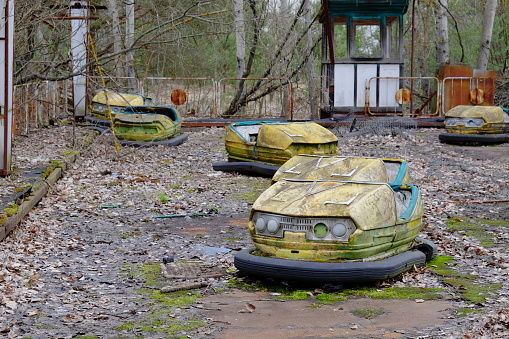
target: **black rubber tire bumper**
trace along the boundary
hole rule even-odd
[[[217,171],[234,172],[247,175],[258,176],[272,178],[279,168],[280,166],[275,165],[271,165],[263,163],[253,162],[214,162],[213,165],[213,169]]]
[[[249,275],[268,277],[284,280],[288,280],[312,282],[322,282],[355,283],[379,281],[394,277],[404,272],[409,270],[414,266],[424,266],[426,262],[426,254],[418,250],[412,250],[398,254],[388,258],[376,261],[352,262],[322,262],[298,260],[269,257],[264,257],[251,254],[252,249],[246,249],[238,252],[234,258],[234,265],[240,271]]]
[[[447,133],[443,133],[439,135],[439,140],[442,142],[452,144],[495,144],[509,142],[509,133],[501,134],[465,134]]]
[[[95,118],[91,116],[85,116],[84,119],[87,122],[95,126],[102,126],[109,127],[111,126],[111,122],[110,120]]]
[[[188,133],[184,133],[180,135],[171,139],[160,141],[147,142],[139,141],[132,141],[117,139],[118,143],[122,146],[144,147],[148,147],[161,145],[168,146],[177,146],[181,144],[187,140],[188,138]]]
[[[437,245],[431,241],[431,240],[419,237],[416,237],[415,240],[416,244],[413,248],[413,249],[418,250],[424,253],[426,257],[426,261],[430,261],[434,259],[436,257],[437,253]]]

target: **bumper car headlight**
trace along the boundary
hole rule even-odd
[[[342,223],[337,223],[332,227],[331,231],[332,235],[333,235],[338,238],[340,238],[346,235],[348,229],[346,225]]]
[[[255,234],[260,235],[279,238],[284,238],[286,232],[299,233],[305,233],[307,241],[348,241],[350,236],[356,229],[355,223],[350,218],[330,217],[332,218],[312,217],[299,217],[265,213],[263,212],[257,212],[253,214],[252,222]]]
[[[115,114],[119,113],[123,111],[120,107],[112,106],[111,108],[111,112]]]
[[[484,119],[480,118],[446,118],[444,122],[446,127],[452,127],[460,125],[464,125],[466,127],[479,127],[483,126],[484,122]]]
[[[255,225],[257,232],[263,233],[265,231],[266,227],[266,223],[264,219],[265,218],[259,218],[257,219]]]
[[[274,219],[270,219],[267,224],[267,228],[268,232],[272,234],[276,234],[278,232],[279,228],[279,223]]]
[[[313,230],[314,235],[319,238],[323,238],[327,235],[328,231],[328,226],[323,223],[316,223],[318,224],[314,225]]]
[[[99,112],[103,112],[107,110],[106,105],[97,103],[93,103],[92,106],[92,110]]]

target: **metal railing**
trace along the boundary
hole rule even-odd
[[[288,79],[282,78],[224,78],[218,81],[217,90],[217,104],[219,113],[223,117],[260,118],[265,117],[278,118],[282,117],[292,121],[293,117],[293,97],[292,84]],[[245,100],[240,100],[243,104],[232,107],[231,105],[237,93],[237,88],[240,84],[244,84],[244,93],[247,93]],[[228,112],[236,112],[232,115]]]
[[[373,77],[366,81],[365,104],[365,112],[371,115],[392,115],[415,116],[435,116],[440,114],[441,96],[441,84],[438,78],[434,77]],[[371,91],[374,87],[375,91]]]
[[[72,83],[70,79],[64,81],[52,82],[48,81],[15,86],[13,93],[13,134],[26,134],[30,130],[53,124],[55,120],[64,119],[72,114]]]
[[[163,106],[175,106],[171,99],[172,93],[176,90],[184,91],[185,95],[185,102],[177,108],[183,117],[217,117],[217,83],[211,78],[177,78],[155,77],[147,77],[140,82],[140,86],[141,94],[145,96],[154,98],[155,104]]]

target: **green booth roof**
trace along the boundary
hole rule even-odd
[[[339,15],[351,14],[372,15],[395,14],[405,14],[409,5],[409,0],[323,0],[328,2],[329,13],[334,16]]]

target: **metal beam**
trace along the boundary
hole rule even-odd
[[[11,148],[12,142],[12,125],[13,120],[12,116],[13,88],[13,54],[14,38],[13,34],[14,28],[14,0],[0,0],[0,54],[3,58],[4,62],[0,64],[0,156],[0,175],[10,175],[12,158]]]

